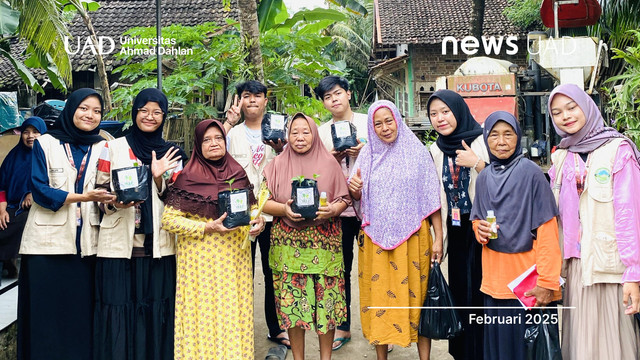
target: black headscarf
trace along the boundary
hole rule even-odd
[[[558,215],[558,210],[549,184],[540,168],[533,162],[523,157],[520,144],[522,133],[517,120],[513,115],[505,111],[496,111],[490,115],[485,122],[484,133],[484,139],[490,154],[491,164],[479,174],[476,183],[476,196],[470,216],[472,220],[486,219],[488,210],[494,210],[499,227],[498,232],[498,239],[490,239],[487,245],[492,250],[504,253],[518,253],[528,251],[533,248],[533,241],[536,237],[536,228]],[[500,121],[504,121],[514,129],[517,135],[517,146],[515,152],[507,159],[501,160],[491,153],[487,139],[495,124]]]
[[[52,136],[57,139],[66,143],[89,145],[105,140],[99,134],[99,126],[90,131],[83,131],[77,128],[73,121],[74,114],[84,99],[90,96],[95,96],[100,100],[102,114],[104,105],[102,97],[96,90],[88,88],[82,88],[73,92],[66,101],[65,106],[60,115],[48,132]]]
[[[438,99],[442,101],[449,107],[456,119],[457,125],[455,129],[450,135],[446,136],[439,135],[436,143],[442,152],[451,157],[456,156],[456,150],[463,150],[462,141],[463,139],[469,147],[475,139],[482,134],[482,128],[472,115],[467,104],[461,96],[455,92],[447,89],[437,90],[428,100],[427,108],[430,112],[430,104],[434,99]]]
[[[187,158],[186,153],[178,145],[168,142],[162,138],[163,130],[168,111],[168,101],[163,92],[155,88],[148,88],[139,92],[133,103],[131,132],[126,137],[127,141],[137,158],[147,165],[151,164],[152,151],[156,151],[156,157],[160,158],[173,147],[180,148],[178,153],[182,158],[185,162]],[[147,104],[147,102],[154,102],[158,104],[163,113],[163,118],[160,127],[151,133],[142,131],[137,125],[136,119],[138,110]]]
[[[153,179],[151,174],[150,167],[152,160],[152,151],[156,151],[156,157],[161,158],[173,147],[179,148],[178,156],[179,154],[185,162],[187,158],[186,153],[178,145],[165,141],[162,136],[164,126],[168,111],[168,101],[163,92],[155,88],[148,88],[139,92],[134,100],[132,110],[132,123],[131,132],[126,135],[126,139],[135,156],[144,164],[148,166],[149,175],[149,179]],[[153,227],[153,211],[151,197],[152,187],[149,186],[148,200],[144,202],[140,205],[141,217],[141,223],[139,229],[136,229],[136,233],[141,233],[145,234],[144,246],[146,254],[152,254],[154,228]],[[156,102],[159,106],[163,113],[162,123],[154,132],[144,132],[138,126],[136,120],[138,110],[149,102]]]

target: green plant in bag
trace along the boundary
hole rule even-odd
[[[235,190],[237,190],[236,188],[232,188],[232,185],[235,180],[235,178],[233,178],[224,182],[228,184],[229,184],[229,191],[232,192]]]

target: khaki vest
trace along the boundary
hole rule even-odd
[[[97,252],[98,257],[113,258],[131,258],[134,243],[135,221],[135,206],[124,209],[118,209],[113,212],[108,210],[101,220]],[[163,181],[163,188],[159,190],[153,180],[151,180],[152,187],[151,196],[147,201],[152,201],[154,238],[152,256],[156,258],[175,254],[175,236],[161,229],[161,219],[164,208],[164,204],[159,196],[166,187]],[[129,155],[129,146],[124,136],[108,142],[109,157],[112,170],[130,167],[134,167],[134,162]],[[98,184],[109,183],[112,193],[113,187],[111,176],[102,172],[98,172]]]
[[[442,181],[444,155],[435,142],[430,147],[430,151],[434,161],[440,184],[441,215],[443,230],[443,249],[446,254],[448,239],[447,229],[448,209],[448,204],[446,195]],[[489,155],[482,136],[478,136],[471,144],[470,147],[479,158],[485,163],[489,162]],[[473,202],[475,198],[475,189],[478,172],[473,167],[470,171],[470,179],[468,191],[468,195],[471,202]]]
[[[257,198],[260,189],[260,185],[264,179],[263,171],[267,164],[277,156],[276,151],[266,144],[265,155],[258,167],[255,166],[252,161],[252,153],[250,144],[246,136],[244,125],[240,125],[233,128],[228,132],[227,136],[229,140],[227,150],[232,157],[241,165],[247,174],[249,181],[254,187],[254,194]],[[262,214],[266,221],[272,221],[272,216],[265,213]]]
[[[615,230],[615,213],[613,199],[613,168],[618,148],[624,139],[615,139],[593,151],[589,156],[587,174],[583,192],[580,197],[579,206],[579,213],[581,221],[581,263],[583,276],[582,281],[584,286],[589,286],[595,283],[621,283],[623,274],[626,268],[620,259]],[[553,163],[557,164],[563,161],[573,166],[573,158],[566,158],[568,153],[566,149],[557,149],[552,156]],[[564,175],[562,169],[556,168],[556,177]],[[563,235],[560,231],[561,244],[563,244]]]
[[[33,202],[24,230],[19,254],[38,255],[52,255],[77,254],[76,242],[77,222],[76,215],[77,203],[65,204],[57,211],[52,211]],[[45,155],[50,187],[62,190],[71,194],[75,194],[75,183],[77,176],[77,171],[68,160],[65,149],[59,140],[45,133],[37,139]],[[99,218],[99,210],[95,202],[80,202],[81,215],[83,219],[83,224],[80,237],[81,255],[86,256],[95,255],[97,249]],[[85,193],[95,188],[96,170],[100,151],[106,142],[102,141],[91,146],[91,154],[87,162],[83,188]]]

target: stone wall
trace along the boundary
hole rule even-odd
[[[17,359],[17,325],[14,321],[14,323],[6,328],[0,332],[0,360],[13,360]]]

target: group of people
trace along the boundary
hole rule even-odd
[[[429,117],[439,139],[428,148],[410,131],[393,102],[375,101],[366,115],[351,111],[349,84],[343,77],[327,76],[314,90],[333,118],[318,128],[315,120],[300,112],[288,118],[286,141],[262,142],[261,127],[268,103],[267,88],[258,81],[242,82],[224,123],[210,118],[196,125],[192,155],[161,138],[169,104],[160,90],[144,89],[133,100],[131,131],[127,136],[107,141],[97,133],[103,110],[102,97],[90,88],[72,92],[62,113],[48,133],[39,119],[29,118],[22,127],[22,137],[0,174],[0,235],[16,222],[21,209],[29,209],[22,236],[18,320],[18,359],[254,359],[253,267],[256,248],[260,248],[265,285],[264,308],[269,340],[291,348],[294,359],[305,359],[305,330],[317,333],[322,360],[351,341],[351,271],[356,250],[358,255],[359,311],[364,337],[375,347],[377,359],[386,359],[393,345],[406,347],[416,342],[420,359],[429,359],[431,340],[419,334],[420,313],[427,294],[431,264],[448,258],[449,284],[455,306],[487,308],[461,311],[463,333],[449,341],[449,351],[455,359],[525,359],[525,323],[485,325],[467,320],[473,315],[520,316],[527,313],[506,285],[535,264],[538,283],[526,293],[552,312],[562,298],[562,351],[565,359],[639,358],[640,332],[632,314],[640,312],[640,202],[627,191],[640,184],[640,154],[632,142],[605,124],[593,100],[577,86],[561,85],[551,93],[548,110],[562,140],[554,154],[549,183],[538,166],[523,156],[520,144],[522,132],[514,114],[498,110],[479,126],[460,94],[440,89],[427,102]],[[249,192],[247,207],[254,213],[249,226],[224,227],[228,214],[218,209],[219,194],[232,186]],[[293,211],[292,178],[315,179],[318,192],[327,196],[312,219]],[[118,172],[133,169],[149,178],[144,201],[121,202],[116,195]],[[331,124],[349,120],[357,134],[357,145],[341,152],[333,148]],[[29,156],[30,174],[18,171],[13,163]],[[567,277],[563,299],[560,290],[560,276]],[[490,211],[496,216],[497,227],[486,221]],[[257,238],[250,246],[245,246],[249,237]]]
[[[487,116],[482,127],[473,119],[462,97],[450,90],[439,90],[432,95],[427,104],[432,125],[439,135],[431,150],[441,181],[441,208],[449,265],[449,283],[455,306],[474,307],[460,310],[464,330],[462,335],[449,341],[449,351],[455,359],[527,359],[527,349],[524,339],[527,328],[542,323],[558,332],[557,302],[562,301],[562,335],[561,350],[563,359],[639,359],[640,331],[633,315],[640,311],[640,234],[640,201],[628,193],[640,182],[640,154],[635,144],[614,129],[605,126],[602,115],[592,98],[576,85],[565,84],[555,88],[550,95],[547,108],[556,131],[563,138],[552,155],[553,165],[549,171],[550,182],[536,164],[524,157],[521,146],[522,131],[515,116],[509,112],[497,111]],[[534,307],[546,307],[544,316],[532,316],[540,310],[525,310],[508,285],[534,265],[536,275],[535,286],[524,292],[524,297],[535,297]],[[480,317],[493,320],[487,323],[471,321]],[[561,276],[567,280],[561,292]]]

